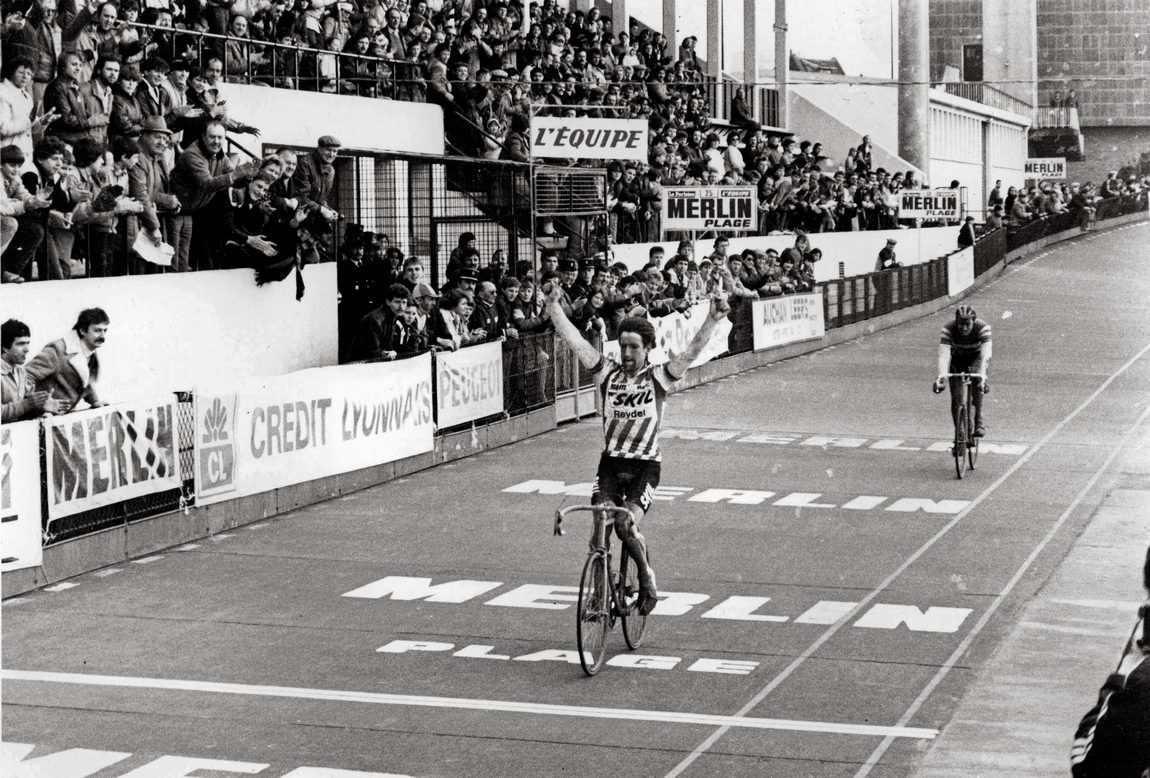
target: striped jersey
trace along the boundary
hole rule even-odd
[[[604,412],[605,455],[616,457],[661,462],[661,455],[658,445],[659,426],[663,416],[667,390],[675,381],[667,371],[665,365],[648,366],[633,377],[629,377],[616,360],[604,357],[595,371],[594,376],[601,395]]]
[[[991,342],[991,326],[980,319],[976,319],[970,332],[964,336],[961,332],[955,319],[950,321],[942,327],[941,338],[941,345],[951,346],[952,357],[976,357],[980,354],[982,345]]]

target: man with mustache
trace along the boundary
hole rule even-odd
[[[51,399],[57,401],[61,414],[73,410],[80,400],[85,400],[90,408],[108,405],[99,399],[96,388],[100,372],[100,365],[95,352],[104,344],[111,319],[100,307],[81,310],[73,328],[61,338],[48,344],[27,366],[27,375],[35,383],[35,392],[46,391]]]

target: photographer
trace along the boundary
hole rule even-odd
[[[1139,608],[1139,620],[1116,671],[1109,676],[1100,691],[1098,701],[1081,721],[1076,732],[1071,752],[1071,774],[1077,778],[1139,778],[1150,770],[1150,662],[1145,661],[1150,649],[1150,602]],[[1150,595],[1150,548],[1142,573],[1144,587]]]

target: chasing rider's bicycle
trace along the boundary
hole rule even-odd
[[[609,520],[618,515],[625,515],[633,522],[633,515],[626,507],[578,505],[557,510],[555,516],[554,535],[565,535],[561,525],[564,517],[572,512],[585,511],[593,513],[593,526],[588,555],[581,575],[576,613],[576,636],[581,666],[587,675],[594,676],[605,662],[608,638],[617,618],[621,621],[625,641],[631,650],[639,648],[647,618],[637,608],[640,591],[636,568],[625,548],[621,551],[618,571],[613,571],[610,544]]]
[[[978,455],[979,439],[974,433],[974,417],[973,394],[971,390],[972,378],[982,378],[981,385],[984,394],[989,392],[989,385],[984,376],[964,372],[962,373],[947,373],[944,377],[948,379],[955,378],[960,380],[955,389],[959,394],[958,409],[955,421],[954,443],[952,449],[958,479],[963,479],[968,466],[974,470]],[[933,384],[933,389],[937,395],[945,390]]]

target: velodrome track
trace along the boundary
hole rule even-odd
[[[572,593],[585,555],[585,522],[571,521],[563,539],[550,535],[554,508],[575,502],[593,473],[601,438],[594,420],[199,542],[97,572],[3,603],[3,775],[183,775],[198,765],[216,768],[191,775],[330,776],[800,776],[909,776],[952,717],[961,699],[1113,487],[1124,482],[1121,453],[1146,437],[1150,403],[1150,274],[1145,265],[1150,225],[1144,223],[1071,241],[1014,265],[969,298],[996,335],[986,443],[978,468],[958,482],[943,441],[950,435],[947,400],[929,392],[943,313],[675,395],[670,400],[661,496],[646,526],[663,595],[640,651],[629,653],[616,629],[607,668],[589,680],[575,663]]]

